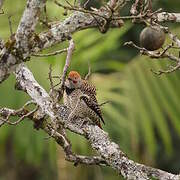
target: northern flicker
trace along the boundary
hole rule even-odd
[[[79,73],[75,71],[71,71],[68,75],[68,77],[65,83],[64,100],[64,104],[72,110],[70,111],[74,113],[73,114],[72,116],[77,116],[83,118],[88,117],[90,120],[101,128],[103,128],[101,126],[100,119],[104,124],[104,121],[102,115],[101,110],[98,104],[96,97],[96,87],[90,84],[85,80],[82,79]]]

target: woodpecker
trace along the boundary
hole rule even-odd
[[[102,130],[102,127],[100,121],[101,120],[105,125],[102,115],[101,110],[98,104],[96,97],[96,87],[90,84],[85,80],[82,79],[79,73],[75,71],[71,71],[68,75],[68,76],[65,83],[64,100],[64,104],[72,110],[70,111],[74,113],[69,115],[71,116],[72,115],[73,117],[76,116],[83,118],[88,117],[94,123],[100,127]]]

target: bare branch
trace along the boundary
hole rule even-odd
[[[10,51],[5,48],[0,54],[1,59],[0,64],[0,83],[7,78],[14,68],[14,66],[24,61],[28,60],[28,58],[31,54],[35,54],[43,49],[47,48],[51,46],[66,40],[75,32],[85,29],[94,27],[98,27],[97,21],[95,21],[91,14],[79,12],[74,13],[62,22],[58,22],[52,25],[50,29],[46,32],[41,33],[38,35],[34,34],[33,31],[37,22],[40,12],[40,11],[45,4],[45,0],[32,0],[28,10],[25,11],[20,24],[18,28],[16,36],[16,40],[15,51],[19,50],[18,51],[15,57]],[[108,16],[107,10],[100,10],[99,13],[98,22],[105,22],[101,17]],[[117,21],[111,21],[110,27],[122,27],[123,23],[122,19]],[[19,39],[24,38],[22,41]],[[40,2],[37,5],[36,2]],[[29,20],[27,19],[33,17]],[[31,24],[32,30],[30,27]],[[29,12],[34,11],[31,13]],[[28,4],[29,6],[29,1]]]
[[[73,121],[68,121],[68,117],[70,112],[65,106],[56,104],[55,108],[51,99],[45,91],[35,80],[32,74],[26,67],[21,65],[17,68],[16,73],[16,78],[20,88],[27,92],[36,102],[38,104],[45,114],[49,115],[53,119],[57,118],[57,122],[64,126],[64,127],[69,129],[73,132],[80,134],[87,138],[91,145],[93,149],[97,151],[107,164],[113,168],[118,172],[124,177],[128,179],[151,179],[153,178],[165,180],[168,179],[175,180],[179,180],[180,176],[176,175],[157,169],[146,166],[135,162],[129,159],[120,149],[118,145],[110,140],[108,134],[102,130],[97,126],[88,123],[88,122],[83,124],[83,119],[78,118],[72,122]],[[54,131],[53,136],[58,132]]]
[[[74,12],[73,14],[66,19],[65,20],[64,22],[58,22],[52,26],[50,30],[44,33],[41,33],[39,36],[39,40],[38,44],[36,44],[36,51],[38,51],[44,48],[46,48],[58,43],[59,43],[68,39],[71,34],[80,30],[81,30],[94,27],[98,27],[97,21],[95,21],[91,14],[79,12]],[[110,25],[110,27],[120,27],[123,25],[123,21],[112,21]],[[103,12],[99,12],[103,17],[105,13],[106,15],[106,11],[101,11]],[[103,21],[101,17],[97,17],[98,21],[101,22]],[[40,49],[38,48],[37,47],[40,47]]]
[[[34,104],[34,101],[28,101],[23,107],[17,110],[10,109],[8,108],[4,108],[0,109],[0,116],[3,118],[0,118],[1,122],[0,123],[0,127],[4,124],[15,125],[19,124],[24,118],[29,117],[37,110],[37,106],[34,110],[30,111],[27,110],[26,107],[32,104]],[[20,117],[17,121],[13,122],[10,122],[9,120],[11,116],[16,116]]]
[[[34,78],[32,73],[26,68],[24,64],[20,64],[16,69],[16,73],[15,71],[17,81],[16,85],[16,89],[22,90],[28,93],[31,98],[41,107],[43,107],[42,110],[43,113],[48,114],[51,118],[52,120],[56,119],[55,116],[56,115],[52,112],[51,112],[53,104],[50,101],[51,98],[50,97],[46,91],[40,86]],[[48,106],[48,109],[44,108],[44,106]],[[25,80],[26,77],[30,77],[29,78]],[[46,100],[49,99],[48,101]],[[32,83],[33,81],[33,85]]]
[[[167,70],[162,70],[154,71],[152,68],[151,70],[153,73],[157,75],[166,74],[170,73],[175,72],[175,71],[180,69],[180,63],[179,63],[175,66],[171,67]]]
[[[33,34],[35,29],[35,27],[39,19],[41,9],[44,8],[46,1],[47,0],[28,0],[27,3],[26,8],[24,12],[17,30],[16,37],[17,48],[23,53],[23,57],[25,58],[28,56],[29,48],[29,44],[28,42],[30,38]]]
[[[4,1],[4,0],[0,0],[0,9],[1,11]]]
[[[98,10],[94,11],[87,12],[75,12],[63,22],[58,22],[52,24],[50,29],[46,32],[44,32],[39,35],[34,34],[34,29],[39,17],[40,11],[45,5],[45,0],[33,0],[27,3],[27,7],[22,18],[19,26],[17,32],[15,42],[12,42],[11,48],[4,48],[0,55],[2,60],[0,62],[0,82],[7,78],[9,74],[14,70],[14,66],[24,61],[28,60],[28,58],[31,54],[35,54],[43,49],[51,46],[61,42],[67,40],[71,34],[77,31],[88,28],[95,27],[99,27],[99,24],[105,24],[104,19],[110,18],[109,13],[110,15],[108,8],[103,7]],[[133,19],[143,19],[144,18],[148,20],[153,20],[157,22],[164,21],[180,22],[180,17],[179,13],[169,13],[165,12],[159,13],[155,11],[151,13],[142,13],[136,16],[129,16],[119,17],[115,13],[110,20],[110,27],[121,27],[123,24],[122,18],[125,20],[130,18]],[[114,10],[118,7],[122,6],[128,1],[121,1],[113,0],[108,2],[108,6]],[[97,20],[96,21],[92,15],[93,12]],[[12,49],[16,52],[11,53]]]
[[[73,162],[76,167],[78,164],[94,165],[102,165],[100,166],[104,165],[108,166],[108,165],[105,160],[104,160],[99,156],[93,156],[91,157],[79,155],[71,154],[70,155],[66,155],[65,159],[68,161]]]
[[[88,62],[88,74],[85,76],[85,80],[88,80],[91,74],[91,68],[89,60]]]
[[[142,48],[138,46],[131,41],[130,42],[126,42],[125,45],[130,45],[134,47],[139,50],[141,54],[149,56],[151,58],[155,58],[160,60],[162,58],[170,58],[168,59],[172,60],[176,62],[176,65],[171,67],[167,70],[159,70],[156,72],[155,70],[151,69],[151,70],[154,74],[159,75],[164,74],[171,73],[179,69],[180,67],[180,57],[177,57],[172,54],[168,52],[167,51],[172,48],[176,48],[178,47],[174,47],[174,43],[173,43],[169,45],[164,48],[161,48],[164,50],[161,52],[149,51],[144,48]],[[178,38],[174,36],[170,33],[170,37],[171,35],[174,42],[175,41],[177,45],[180,42]],[[179,50],[179,47],[178,48]]]
[[[52,65],[50,63],[49,69],[49,73],[48,74],[50,82],[50,85],[53,90],[54,87],[52,77]]]
[[[29,46],[29,39],[31,38],[39,18],[41,9],[45,4],[46,0],[27,0],[27,5],[22,17],[19,25],[14,39],[8,43],[6,47],[4,47],[0,54],[1,59],[0,64],[0,82],[1,82],[6,79],[9,75],[14,69],[15,66],[23,61],[27,58],[28,58],[30,49]]]
[[[100,106],[104,106],[106,104],[110,103],[112,101],[106,101],[98,105]]]
[[[151,24],[165,21],[180,22],[180,17],[178,13],[159,13],[159,10],[152,12],[151,0],[147,0],[143,5],[142,0],[136,0],[131,9],[133,16],[120,16],[118,12],[127,2],[127,0],[111,0],[104,6],[99,9],[95,9],[87,10],[80,7],[74,6],[65,0],[68,6],[65,6],[55,1],[58,5],[66,9],[76,11],[63,22],[58,22],[54,24],[50,25],[46,22],[50,28],[49,30],[38,35],[34,33],[35,27],[39,18],[41,9],[46,6],[45,5],[46,0],[27,0],[27,5],[15,36],[11,36],[9,40],[10,44],[7,46],[0,42],[0,48],[2,45],[0,56],[0,83],[16,68],[15,73],[17,82],[16,87],[17,89],[25,91],[39,107],[31,111],[21,108],[20,110],[0,109],[0,114],[2,118],[0,120],[0,127],[5,123],[12,125],[16,125],[22,121],[25,117],[29,117],[32,119],[44,119],[49,116],[52,122],[41,127],[49,136],[54,138],[59,145],[62,146],[66,154],[66,159],[76,164],[81,163],[92,165],[92,164],[105,165],[109,166],[113,168],[124,177],[128,179],[149,179],[156,178],[164,180],[165,179],[179,180],[180,176],[176,175],[157,169],[146,166],[135,162],[131,160],[122,152],[117,144],[111,141],[107,133],[102,130],[97,126],[90,124],[87,118],[83,119],[79,118],[72,120],[70,117],[72,112],[65,106],[61,105],[50,96],[37,82],[34,78],[33,75],[24,64],[20,64],[28,59],[32,54],[41,57],[60,54],[63,50],[43,55],[35,54],[45,48],[46,48],[69,39],[74,32],[88,28],[101,26],[106,27],[106,31],[111,27],[120,27],[124,24],[123,20],[133,19],[143,22],[147,22]],[[72,152],[71,145],[66,136],[64,128],[83,136],[89,141],[93,149],[95,149],[99,155],[91,157],[77,155]],[[168,58],[176,63],[176,65],[167,70],[159,70],[158,74],[174,72],[176,70],[180,68],[180,58],[167,51],[171,48],[175,48],[173,43],[169,45],[160,51],[152,52],[138,46],[131,42],[125,43],[137,48],[141,54],[157,59],[164,58]],[[61,82],[61,88],[63,88],[68,68],[70,64],[72,55],[74,48],[74,43],[72,38],[69,43],[69,48],[66,49],[67,53],[66,62],[63,71]],[[174,41],[180,49],[180,40],[169,31],[169,35],[173,42]],[[12,116],[16,116],[21,117],[16,121],[11,123],[8,119]],[[52,89],[54,89],[52,78],[52,69],[50,69],[49,77]],[[53,123],[59,125],[61,132],[55,127]],[[33,114],[36,110],[36,115]],[[15,66],[20,63],[18,67]]]
[[[11,16],[8,16],[8,19],[10,31],[11,37],[13,34],[12,26],[11,17],[13,16],[9,15]]]
[[[167,46],[162,52],[156,51],[149,51],[144,48],[138,46],[131,41],[129,42],[127,42],[123,45],[129,45],[134,47],[139,50],[141,51],[139,52],[143,55],[146,55],[150,57],[151,58],[159,59],[164,58],[168,58],[173,61],[178,63],[180,60],[180,58],[179,58],[168,52],[166,51],[172,47],[172,45]]]
[[[45,54],[32,54],[32,56],[39,57],[46,57],[53,56],[61,54],[65,52],[67,52],[67,48],[59,50],[58,50],[51,53]]]
[[[67,71],[70,65],[71,60],[73,51],[74,51],[75,47],[73,39],[72,38],[69,42],[69,46],[67,51],[67,55],[65,63],[63,70],[63,72],[61,80],[61,88],[64,88],[65,79],[66,77]]]
[[[176,44],[180,49],[180,41],[176,35],[173,35],[170,31],[169,34],[168,32],[169,36],[172,40],[172,41],[176,43]]]
[[[1,122],[2,120],[4,124],[15,125],[19,124],[21,121],[30,116],[33,114],[35,114],[33,113],[37,110],[37,106],[35,109],[31,111],[26,113],[27,114],[21,115],[21,116],[17,121],[13,122],[11,122],[7,119],[1,119]],[[10,116],[9,114],[8,118]]]
[[[158,13],[156,19],[157,17],[157,21],[160,22],[167,22],[167,21],[171,22],[175,22],[179,23],[180,21],[180,13],[175,13],[161,12],[162,13]]]
[[[76,167],[78,164],[95,165],[107,165],[106,161],[102,158],[99,156],[95,156],[89,157],[87,156],[77,155],[72,152],[72,150],[70,142],[67,138],[65,134],[63,135],[56,131],[49,125],[45,126],[47,127],[40,127],[50,136],[55,139],[55,140],[63,149],[65,153],[65,159],[68,161],[73,162]]]
[[[50,89],[49,94],[51,98],[52,98],[54,102],[59,102],[61,100],[63,93],[62,94],[61,90],[57,89],[59,90],[56,90],[55,87],[61,84],[61,77],[59,76],[52,76],[52,65],[50,65],[49,70],[48,76],[49,76],[48,78],[50,82]],[[54,85],[53,80],[53,78],[56,78],[60,80],[60,82]]]
[[[137,15],[138,13],[138,9],[137,11],[138,5],[139,4],[141,3],[142,5],[141,1],[143,0],[135,0],[135,3],[131,6],[130,13],[133,15]]]
[[[91,0],[86,0],[83,6],[83,8],[86,8],[88,4],[90,1]]]
[[[60,7],[65,8],[63,9],[70,10],[80,12],[86,13],[101,17],[102,18],[106,18],[104,16],[95,11],[86,10],[86,9],[80,7],[72,6],[73,5],[66,6],[62,4],[55,0],[54,2],[56,2],[54,3]]]
[[[4,42],[0,37],[0,50],[2,50],[4,46]]]

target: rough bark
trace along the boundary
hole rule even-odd
[[[50,26],[49,30],[38,35],[34,33],[42,8],[45,6],[46,0],[27,0],[27,4],[19,25],[16,34],[11,36],[8,42],[4,43],[0,38],[0,83],[6,79],[12,71],[15,71],[16,79],[17,81],[16,88],[24,91],[34,100],[39,107],[39,114],[42,118],[49,117],[51,118],[52,122],[57,123],[62,127],[68,129],[73,132],[81,135],[87,139],[91,145],[97,152],[100,156],[88,157],[73,154],[70,149],[70,144],[64,135],[56,131],[55,127],[48,126],[41,127],[44,131],[54,138],[57,143],[62,146],[66,154],[66,159],[75,163],[106,165],[111,167],[124,177],[128,179],[152,179],[152,178],[165,180],[168,179],[176,180],[180,179],[180,175],[175,175],[167,172],[137,163],[130,159],[122,152],[117,144],[111,141],[107,133],[100,129],[100,128],[89,123],[88,118],[84,119],[76,118],[72,123],[68,118],[70,112],[68,108],[63,105],[53,101],[53,100],[49,95],[38,83],[34,78],[32,72],[22,63],[28,60],[31,55],[46,48],[62,42],[70,38],[73,33],[84,29],[96,27],[100,28],[98,24],[103,24],[105,20],[109,20],[109,11],[105,7],[93,12],[97,15],[93,15],[90,13],[77,11],[72,14],[62,22],[58,22]],[[124,23],[124,19],[130,19],[155,18],[159,22],[163,22],[167,21],[174,22],[180,22],[180,13],[171,13],[163,12],[161,13],[155,13],[153,17],[146,17],[146,14],[138,16],[119,17],[110,21],[107,28],[112,27],[121,27]],[[169,32],[170,37],[180,48],[180,42],[178,38]],[[109,4],[110,8],[115,8],[117,4],[123,1],[111,0]],[[158,58],[162,55],[166,55],[167,47],[161,55],[159,55],[144,51],[150,55]],[[171,59],[180,62],[179,57],[167,56]],[[0,127],[6,122],[0,119]],[[136,1],[135,7],[138,5],[138,1]],[[10,112],[14,111],[9,109]]]
[[[35,29],[35,27],[38,21],[41,9],[44,7],[46,0],[28,0],[28,1],[19,25],[17,30],[16,35],[12,35],[2,50],[0,54],[1,59],[0,62],[0,82],[1,82],[6,79],[9,75],[14,69],[16,65],[26,60],[29,55],[30,52],[29,41],[32,36]]]
[[[52,46],[58,43],[60,43],[68,39],[74,33],[81,30],[89,28],[98,27],[99,25],[97,22],[101,23],[105,21],[100,16],[108,16],[107,11],[99,11],[99,16],[96,17],[96,21],[91,14],[80,12],[75,12],[62,22],[58,22],[52,25],[50,29],[46,32],[43,32],[38,35],[33,34],[36,23],[37,25],[38,18],[40,14],[40,11],[45,4],[45,0],[42,1],[34,0],[27,3],[27,7],[22,18],[16,34],[16,42],[15,46],[18,50],[15,56],[11,53],[9,49],[5,48],[0,53],[1,58],[0,65],[0,82],[4,81],[14,69],[15,66],[23,61],[27,61],[29,56],[34,53],[38,52],[44,49]],[[163,12],[156,15],[157,21],[162,22],[168,21],[173,22],[180,22],[180,13],[171,13]],[[115,21],[111,21],[110,27],[121,27],[125,23],[120,19]]]
[[[179,180],[180,176],[176,175],[157,169],[137,163],[130,159],[122,152],[117,144],[111,141],[107,133],[98,127],[91,124],[85,119],[77,119],[73,120],[73,122],[68,119],[69,112],[68,108],[63,105],[57,104],[53,104],[52,100],[48,94],[37,82],[34,78],[32,73],[28,69],[25,65],[20,65],[16,70],[15,75],[16,73],[17,87],[20,89],[28,93],[31,98],[38,104],[45,114],[49,115],[49,117],[71,131],[81,135],[85,137],[90,143],[93,149],[95,149],[97,152],[106,163],[124,177],[128,179],[151,179],[153,178],[165,180],[171,179],[172,180]]]

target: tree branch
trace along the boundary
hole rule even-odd
[[[17,29],[16,38],[16,48],[22,52],[23,54],[24,59],[28,56],[29,52],[29,44],[28,42],[33,34],[35,29],[35,27],[38,22],[40,14],[41,9],[45,6],[46,0],[28,0],[27,3],[26,8],[24,12],[19,25]]]
[[[127,157],[120,149],[118,145],[110,140],[108,134],[102,130],[97,126],[91,125],[86,119],[87,123],[83,123],[85,119],[77,119],[72,122],[67,120],[70,112],[65,106],[57,104],[54,107],[52,101],[48,94],[35,80],[31,72],[24,65],[20,65],[17,69],[15,75],[16,73],[16,77],[17,83],[19,88],[27,92],[34,101],[38,104],[45,114],[51,117],[49,118],[56,119],[58,123],[59,123],[73,132],[80,134],[86,138],[90,143],[93,149],[95,149],[105,161],[109,165],[124,177],[128,179],[149,179],[153,178],[165,180],[168,179],[174,180],[178,180],[180,177],[179,175],[175,175],[164,171],[146,166],[142,164],[137,163]]]
[[[0,59],[1,57],[0,64],[0,83],[8,77],[10,73],[14,70],[14,66],[26,60],[28,57],[30,53],[31,49],[29,42],[33,34],[34,30],[39,18],[41,9],[44,7],[46,0],[28,0],[27,2],[26,9],[25,9],[19,25],[15,36],[11,37],[9,42],[7,42],[0,54]]]
[[[73,162],[76,167],[78,164],[94,165],[97,165],[106,166],[104,165],[108,166],[108,165],[104,159],[99,156],[93,156],[91,157],[79,155],[69,154],[71,155],[66,155],[65,159],[68,161]]]
[[[54,139],[63,149],[65,153],[65,159],[68,161],[73,162],[76,167],[78,164],[95,165],[107,165],[106,161],[104,161],[104,159],[99,156],[91,156],[93,157],[88,156],[76,155],[76,154],[72,152],[72,150],[70,142],[67,138],[65,133],[64,132],[62,133],[55,131],[52,126],[49,123],[48,124],[45,117],[42,121],[42,118],[41,121],[45,122],[43,126],[40,122],[40,126],[38,126],[38,119],[35,119],[36,116],[32,114],[37,113],[37,108],[31,111],[28,111],[25,107],[35,102],[29,101],[21,108],[17,110],[6,108],[4,108],[0,109],[0,116],[4,118],[0,118],[0,127],[4,124],[12,125],[16,125],[20,123],[25,117],[27,117],[35,123],[34,127],[38,129],[40,128],[46,132],[50,137],[54,138]],[[20,117],[17,121],[13,122],[10,122],[11,115],[12,116],[16,116]]]
[[[50,125],[45,126],[47,127],[41,127],[43,130],[53,138],[54,138],[57,143],[62,147],[65,153],[65,159],[68,161],[73,162],[76,167],[78,164],[95,165],[107,165],[106,161],[102,158],[99,156],[91,156],[93,157],[87,156],[77,155],[72,152],[71,145],[69,141],[66,136],[61,134],[53,129]]]
[[[40,51],[44,49],[66,40],[75,32],[85,29],[95,27],[99,27],[99,24],[104,24],[104,18],[107,19],[109,18],[109,12],[106,8],[102,8],[94,12],[99,15],[93,15],[89,13],[75,12],[62,22],[58,22],[50,26],[52,27],[46,32],[44,32],[37,35],[33,33],[34,29],[39,17],[40,11],[45,4],[45,0],[33,0],[27,2],[27,6],[25,10],[19,26],[17,32],[16,37],[14,42],[13,40],[7,49],[7,47],[2,50],[0,54],[1,59],[0,64],[0,82],[6,79],[9,75],[14,69],[14,66],[22,62],[23,61],[27,61],[31,54],[35,54]],[[157,22],[167,21],[180,22],[180,17],[179,13],[170,13],[165,12],[161,13],[157,13],[153,14],[154,17],[149,18],[156,18]],[[123,22],[122,17],[118,17],[117,19],[111,20],[109,26],[112,27],[119,27],[123,26]],[[111,0],[108,5],[114,8],[118,7],[123,1]],[[12,52],[11,47],[15,47],[13,49],[16,53]]]
[[[0,9],[1,11],[4,1],[4,0],[0,0]]]
[[[160,22],[175,22],[179,23],[180,21],[180,13],[175,13],[161,12],[162,13],[157,13],[156,17],[157,15],[157,21]]]
[[[75,45],[73,40],[72,38],[69,42],[69,46],[67,50],[67,55],[65,63],[63,70],[63,72],[61,80],[61,87],[63,90],[64,86],[65,80],[67,74],[68,68],[69,68],[72,56],[72,54],[75,48]]]
[[[32,54],[32,56],[39,57],[46,57],[53,56],[61,54],[65,52],[67,52],[67,48],[59,50],[58,50],[51,53],[43,54]]]

